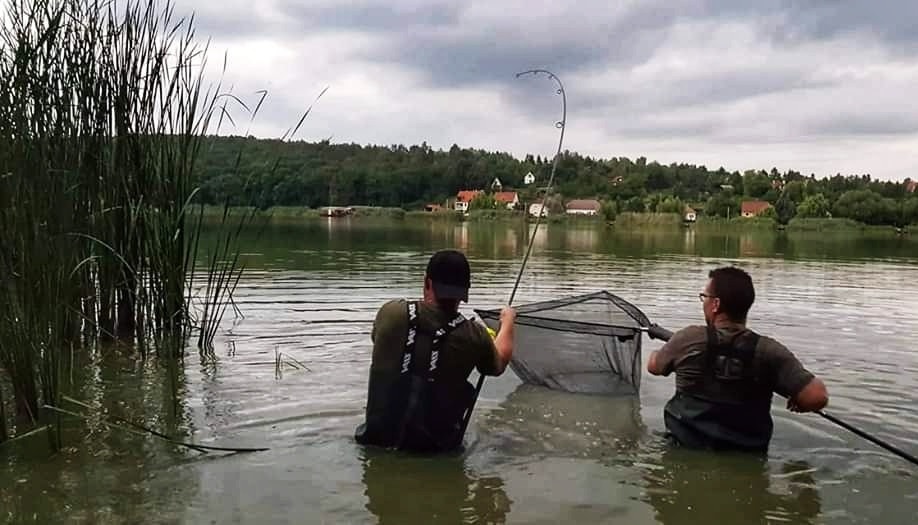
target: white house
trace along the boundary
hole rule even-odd
[[[548,209],[540,202],[536,203],[532,203],[529,207],[529,215],[533,217],[538,217],[540,214],[542,218],[547,217],[548,213]]]
[[[696,210],[690,207],[686,206],[684,212],[684,222],[696,222],[697,216]]]
[[[492,182],[491,185],[491,189],[494,191],[500,192],[502,189],[502,184],[499,178],[495,178]]]
[[[523,181],[525,185],[529,185],[535,182],[535,175],[531,172],[529,172],[524,176]]]

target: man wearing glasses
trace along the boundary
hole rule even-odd
[[[711,270],[704,292],[700,293],[706,325],[687,327],[675,333],[663,347],[649,356],[648,370],[651,374],[667,376],[676,371],[676,393],[664,408],[664,420],[671,438],[686,447],[722,450],[726,449],[766,452],[772,436],[773,424],[770,412],[773,392],[787,398],[787,408],[798,413],[821,410],[828,404],[827,391],[822,381],[804,368],[792,352],[775,340],[746,329],[747,314],[754,301],[755,293],[751,277],[736,266]]]

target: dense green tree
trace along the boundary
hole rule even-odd
[[[807,196],[797,208],[797,217],[806,218],[826,218],[829,214],[830,204],[822,193],[818,193],[818,194]]]
[[[881,197],[878,193],[871,190],[853,190],[843,193],[833,207],[834,215],[851,219],[868,224],[891,224],[897,222],[899,215],[895,201]]]
[[[750,170],[743,174],[743,183],[744,195],[753,198],[763,198],[768,191],[772,188],[772,182],[768,175],[764,172],[758,172]]]
[[[704,207],[704,211],[705,215],[713,217],[736,217],[740,212],[740,199],[727,190],[714,195],[709,199]]]
[[[796,213],[796,206],[789,196],[786,190],[777,200],[774,206],[775,218],[779,224],[787,224],[792,219],[793,219]]]
[[[210,137],[203,142],[196,173],[201,190],[197,199],[208,204],[252,205],[264,208],[277,205],[318,207],[331,204],[418,207],[427,202],[442,202],[464,189],[489,189],[495,177],[508,189],[519,191],[524,204],[540,197],[551,172],[553,158],[528,155],[521,160],[502,152],[491,152],[454,146],[445,151],[433,150],[428,144],[379,146],[261,140],[249,137]],[[915,223],[915,196],[907,194],[903,183],[872,180],[871,175],[835,175],[826,178],[806,177],[792,170],[782,174],[775,169],[738,172],[680,163],[666,165],[641,157],[633,161],[624,157],[598,159],[565,151],[559,162],[553,191],[567,198],[596,198],[602,201],[617,202],[616,211],[682,211],[683,202],[702,209],[707,216],[738,216],[742,199],[761,198],[774,204],[779,220],[791,215],[822,217],[829,209],[842,216],[877,224]],[[536,183],[525,187],[523,177],[530,171],[536,176]]]
[[[470,210],[498,209],[499,205],[492,194],[481,193],[472,200],[469,205]]]

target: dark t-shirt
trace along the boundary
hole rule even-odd
[[[698,392],[704,388],[703,380],[705,368],[704,354],[707,347],[707,332],[705,326],[689,326],[675,333],[657,354],[657,362],[664,370],[667,376],[675,370],[677,391]],[[795,397],[815,376],[805,369],[792,352],[779,342],[761,334],[753,362],[754,376],[758,382],[772,391],[786,397]],[[717,329],[721,341],[730,341],[745,329],[742,325],[732,325]],[[707,397],[716,397],[726,396],[725,401],[729,401],[731,393],[728,387],[719,386],[717,391],[702,391]]]
[[[392,415],[387,413],[390,409],[389,397],[395,384],[399,377],[406,345],[409,320],[406,301],[401,299],[387,302],[377,312],[371,335],[373,346],[366,412],[366,423],[358,429],[359,440],[387,446],[394,438]],[[499,355],[493,340],[484,326],[474,320],[469,319],[459,325],[445,338],[437,360],[438,383],[444,386],[447,392],[455,392],[457,397],[463,395],[463,389],[471,388],[466,379],[474,368],[484,375],[497,375]],[[418,331],[431,333],[455,318],[455,313],[442,311],[437,306],[419,302],[417,320]]]
[[[751,360],[751,370],[747,370],[736,380],[716,380],[708,368],[707,330],[705,326],[690,326],[674,334],[657,355],[658,363],[668,376],[674,370],[676,374],[676,393],[664,408],[664,419],[670,435],[683,445],[695,448],[736,449],[754,451],[766,451],[774,428],[770,412],[773,392],[789,398],[796,395],[814,378],[787,348],[771,338],[760,335]],[[735,343],[735,338],[747,330],[740,324],[717,329],[719,343]]]

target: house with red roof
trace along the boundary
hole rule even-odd
[[[509,191],[500,191],[493,194],[494,199],[498,204],[502,204],[506,206],[506,208],[512,210],[516,208],[520,201],[517,192]]]
[[[467,213],[471,202],[473,200],[484,191],[481,190],[460,190],[457,194],[454,206],[454,210]]]
[[[595,215],[599,213],[601,209],[601,204],[598,200],[592,199],[576,199],[568,202],[565,208],[567,214],[576,215]]]
[[[749,201],[743,201],[741,204],[741,215],[745,218],[750,218],[758,216],[768,209],[772,207],[772,205],[766,201],[756,200]]]
[[[904,179],[905,189],[906,193],[915,193],[918,188],[918,181],[912,180],[909,178]]]

